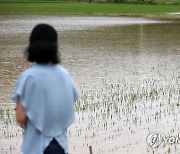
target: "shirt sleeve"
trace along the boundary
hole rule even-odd
[[[80,98],[80,94],[75,83],[74,82],[72,78],[71,81],[72,79],[73,92],[74,98],[74,102],[78,100]]]
[[[26,103],[28,102],[27,99],[31,98],[29,97],[28,97],[32,92],[33,94],[34,84],[32,81],[32,77],[25,74],[22,74],[19,78],[17,83],[16,86],[12,99],[15,103],[19,102],[17,101],[20,100],[24,108],[26,108],[28,104]]]
[[[22,97],[23,93],[23,91],[25,83],[25,77],[22,75],[21,75],[18,80],[16,84],[16,89],[15,87],[14,93],[12,99],[16,104],[18,102],[18,98],[19,99]]]

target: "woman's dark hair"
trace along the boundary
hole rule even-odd
[[[60,63],[59,57],[58,48],[57,42],[58,38],[56,30],[51,26],[47,24],[39,24],[34,27],[31,33],[29,40],[29,45],[25,51],[25,55],[28,61],[33,62],[45,64],[50,63],[50,62],[54,64]]]

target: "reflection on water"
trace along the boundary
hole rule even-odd
[[[32,27],[37,24],[40,23],[49,23],[55,27],[58,31],[73,30],[93,29],[99,27],[103,26],[122,25],[142,24],[154,23],[158,23],[161,21],[150,20],[138,18],[129,18],[101,17],[76,17],[48,16],[2,16],[0,17],[1,23],[0,21],[1,30],[1,34],[12,34],[25,33],[31,31]]]
[[[24,60],[23,51],[27,44],[29,32],[36,23],[43,22],[51,23],[58,30],[59,36],[59,48],[62,58],[62,65],[66,67],[71,73],[81,92],[82,98],[76,105],[77,120],[71,127],[69,131],[70,153],[77,154],[89,154],[89,146],[92,146],[93,153],[112,154],[139,153],[166,153],[164,152],[176,153],[180,152],[179,145],[175,144],[172,145],[161,143],[159,147],[153,149],[147,145],[146,140],[148,134],[152,132],[157,132],[167,136],[177,136],[180,132],[179,112],[180,96],[180,48],[179,44],[180,40],[180,23],[165,22],[143,19],[95,17],[64,17],[52,16],[42,17],[36,16],[32,17],[20,16],[2,16],[0,19],[0,106],[0,153],[20,153],[20,147],[22,140],[22,130],[15,124],[13,108],[16,106],[12,103],[11,98],[17,78],[21,72],[31,65]]]

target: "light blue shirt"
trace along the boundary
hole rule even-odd
[[[62,147],[67,154],[68,152],[67,127],[73,123],[75,119],[74,110],[74,103],[80,96],[76,86],[73,81],[67,70],[61,66],[52,64],[35,64],[34,66],[27,70],[22,73],[17,83],[13,98],[13,101],[17,103],[19,98],[25,110],[28,119],[26,124],[23,144],[22,148],[23,154],[43,154],[44,151],[54,137]]]

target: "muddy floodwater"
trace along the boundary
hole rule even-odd
[[[166,21],[137,18],[94,17],[40,16],[0,16],[0,154],[21,154],[21,147],[23,136],[23,130],[17,125],[14,117],[15,113],[14,109],[15,105],[11,99],[16,82],[20,73],[24,70],[32,65],[25,61],[23,52],[28,43],[28,37],[32,28],[39,23],[48,23],[54,26],[58,32],[59,36],[59,50],[61,53],[62,65],[67,68],[73,77],[81,93],[81,99],[75,104],[76,112],[76,122],[68,129],[69,143],[69,150],[70,154],[89,154],[89,146],[92,146],[93,154],[163,154],[167,153],[176,154],[180,153],[180,52],[180,21]]]

